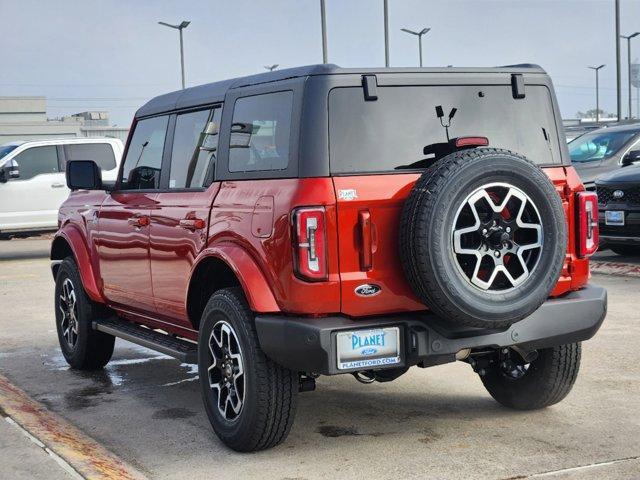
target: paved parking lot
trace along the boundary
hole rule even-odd
[[[102,372],[86,373],[68,370],[57,345],[53,316],[53,283],[49,270],[46,239],[0,242],[0,373],[21,389],[151,478],[259,478],[264,479],[369,478],[628,478],[640,478],[640,370],[635,355],[640,338],[639,277],[594,275],[593,281],[609,288],[610,310],[602,330],[594,339],[584,344],[582,369],[575,388],[565,402],[542,411],[521,413],[504,409],[490,398],[469,366],[459,363],[423,370],[415,368],[394,383],[362,385],[350,377],[320,378],[316,392],[300,394],[297,420],[286,443],[270,451],[244,455],[231,452],[220,443],[211,430],[201,404],[195,369],[169,358],[118,340],[113,360]],[[0,459],[0,478],[70,478],[69,474],[14,430],[0,425]]]

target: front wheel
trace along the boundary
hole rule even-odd
[[[539,350],[537,358],[528,364],[517,360],[518,354],[511,354],[508,358],[494,363],[481,378],[485,387],[494,399],[504,406],[519,410],[529,410],[540,409],[557,403],[564,399],[571,390],[578,374],[581,356],[581,343],[575,343]]]
[[[198,365],[201,390],[206,412],[215,432],[225,444],[236,451],[247,452],[270,448],[282,442],[288,434],[294,419],[298,387],[298,374],[282,367],[266,357],[259,345],[253,315],[240,288],[230,288],[218,291],[209,300],[201,318],[198,347]]]
[[[55,310],[57,331],[60,345],[64,358],[71,367],[82,370],[90,370],[99,369],[105,366],[111,358],[114,348],[115,337],[92,329],[92,321],[98,318],[103,307],[90,299],[84,290],[78,268],[72,257],[67,257],[61,264],[56,276],[55,293]]]

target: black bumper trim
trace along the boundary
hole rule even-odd
[[[256,317],[257,332],[262,350],[274,361],[291,370],[329,375],[351,372],[348,370],[338,370],[335,349],[335,333],[341,330],[377,328],[388,326],[400,326],[403,333],[401,349],[404,363],[392,367],[419,365],[428,366],[454,361],[456,352],[466,348],[501,347],[516,345],[534,349],[544,348],[587,340],[594,336],[605,318],[607,309],[607,291],[602,287],[590,285],[583,289],[546,302],[532,315],[504,330],[490,330],[464,327],[456,328],[445,323],[433,314],[407,314],[356,319],[340,316],[315,318],[262,315]]]

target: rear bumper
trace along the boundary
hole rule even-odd
[[[561,298],[548,300],[532,315],[504,330],[492,330],[462,327],[454,328],[444,323],[433,314],[408,314],[359,319],[337,316],[317,318],[308,318],[262,315],[256,318],[257,332],[262,350],[274,361],[291,370],[328,375],[347,373],[354,370],[338,370],[336,354],[336,333],[343,330],[366,329],[399,326],[401,333],[401,350],[402,364],[393,364],[393,368],[417,365],[425,367],[454,361],[456,352],[466,348],[501,347],[516,345],[533,349],[544,348],[587,340],[594,336],[605,318],[607,309],[607,291],[602,287],[590,285],[583,289],[570,293]]]

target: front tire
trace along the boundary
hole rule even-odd
[[[531,410],[544,408],[559,402],[565,398],[571,390],[578,374],[581,356],[581,343],[575,343],[539,350],[537,358],[527,365],[519,364],[512,364],[506,369],[500,361],[493,365],[481,379],[485,387],[494,399],[504,406],[519,410]]]
[[[92,322],[99,317],[103,307],[89,299],[83,287],[78,267],[72,257],[68,257],[63,260],[56,275],[55,296],[55,306],[56,324],[60,346],[64,357],[68,364],[73,368],[81,370],[95,370],[104,367],[110,360],[114,350],[115,337],[92,329]]]
[[[260,348],[253,315],[240,288],[230,288],[218,291],[209,300],[201,318],[198,347],[198,363],[200,383],[205,409],[214,431],[225,444],[236,451],[247,452],[266,449],[278,445],[287,437],[294,419],[298,388],[298,374],[282,367],[267,358]]]

